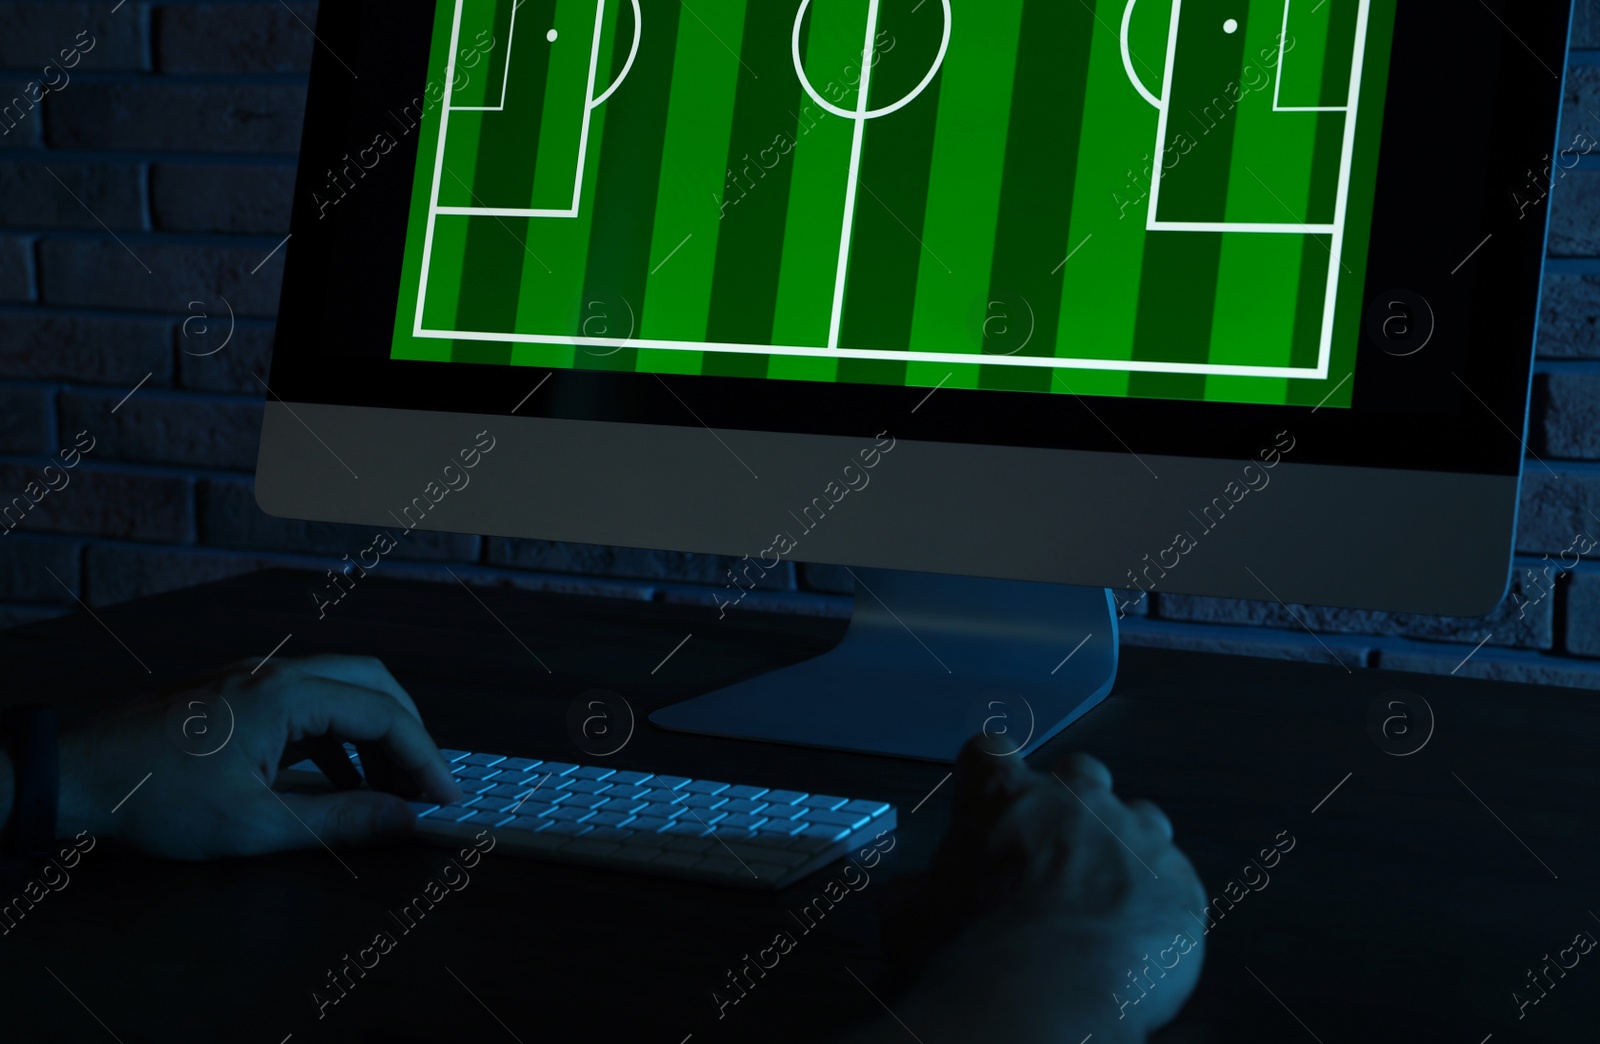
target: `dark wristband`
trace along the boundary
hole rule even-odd
[[[9,708],[0,713],[0,734],[13,765],[13,797],[11,814],[4,831],[5,848],[12,853],[34,855],[48,853],[55,838],[57,824],[59,793],[58,717],[54,709],[36,704]]]

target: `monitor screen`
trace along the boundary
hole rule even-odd
[[[929,0],[702,1],[691,6],[617,0],[437,0],[422,104],[397,112],[417,146],[389,355],[392,360],[751,379],[1335,407],[1353,404],[1395,0],[1155,0],[1087,5]]]

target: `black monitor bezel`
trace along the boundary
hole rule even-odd
[[[1401,287],[1429,301],[1439,326],[1428,349],[1395,357],[1361,335],[1352,406],[1322,408],[944,389],[934,407],[910,412],[928,389],[708,376],[659,378],[647,373],[536,369],[488,364],[414,362],[389,359],[418,136],[399,134],[394,114],[424,92],[433,0],[353,0],[321,7],[270,382],[272,393],[284,401],[519,416],[834,435],[875,434],[894,415],[897,437],[911,440],[1214,458],[1250,458],[1276,430],[1294,429],[1301,462],[1514,476],[1521,473],[1549,200],[1518,210],[1554,154],[1571,7],[1529,4],[1516,9],[1511,31],[1503,13],[1439,2],[1399,4],[1383,131],[1365,300]],[[324,206],[331,171],[345,167],[383,129],[399,141],[335,206]],[[1451,82],[1449,107],[1441,105],[1441,82]]]

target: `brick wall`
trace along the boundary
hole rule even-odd
[[[269,519],[256,508],[250,487],[267,365],[299,135],[316,4],[259,0],[212,2],[0,2],[0,106],[21,99],[0,121],[0,489],[14,496],[81,430],[92,429],[97,444],[69,474],[71,485],[47,497],[0,546],[0,627],[63,614],[81,600],[96,607],[276,564],[326,569],[370,542],[364,528]],[[1518,552],[1518,593],[1531,604],[1478,619],[1440,619],[1159,594],[1123,626],[1128,644],[1207,648],[1362,665],[1528,679],[1600,689],[1600,565],[1586,560],[1559,578],[1534,580],[1583,529],[1599,536],[1600,439],[1600,158],[1597,151],[1556,184],[1530,451]],[[470,581],[706,604],[730,562],[707,556],[419,533],[383,567],[388,574],[448,580],[443,564]],[[1579,0],[1564,139],[1580,129],[1600,138],[1600,0]],[[743,607],[830,613],[847,612],[849,578],[835,568],[803,566],[776,573]],[[207,355],[226,326],[222,298],[237,312],[227,348]],[[57,88],[31,105],[26,84],[42,78]]]

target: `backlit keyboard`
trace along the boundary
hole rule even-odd
[[[464,796],[456,805],[413,802],[421,840],[453,846],[489,830],[499,849],[542,859],[766,890],[781,889],[896,828],[896,809],[884,802],[562,762],[452,750],[442,751]],[[280,773],[279,785],[292,787],[325,780],[312,761],[303,761]],[[361,763],[353,748],[347,748],[356,767]]]

